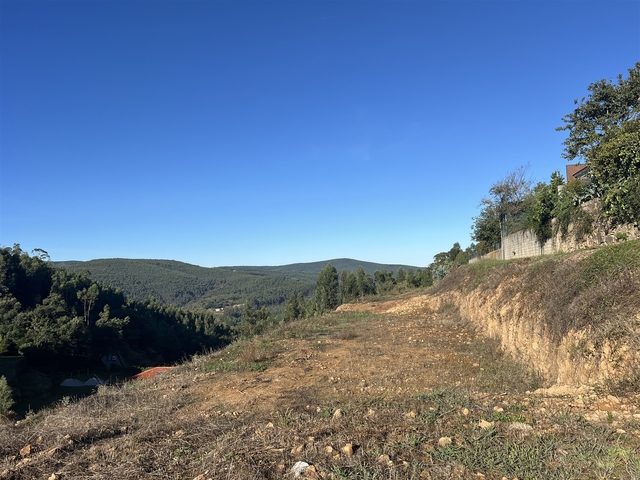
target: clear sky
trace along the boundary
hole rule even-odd
[[[0,1],[0,246],[20,244],[25,252],[42,247],[55,260],[83,260],[112,257],[174,259],[204,266],[273,265],[347,257],[376,262],[425,266],[455,242],[469,246],[471,221],[490,185],[518,167],[529,163],[532,181],[546,181],[554,170],[565,170],[561,144],[566,134],[554,130],[592,82],[625,74],[640,58],[640,1],[230,1]]]

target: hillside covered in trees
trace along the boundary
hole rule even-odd
[[[40,251],[40,255],[30,256],[17,246],[0,249],[0,353],[22,354],[34,356],[68,355],[95,359],[112,352],[119,351],[154,362],[159,360],[172,361],[206,347],[214,347],[223,343],[226,333],[215,321],[211,314],[186,311],[149,299],[145,301],[130,300],[119,290],[92,280],[85,273],[72,273],[63,268],[53,266],[46,257],[46,252]]]
[[[251,301],[257,307],[271,307],[283,304],[292,294],[301,292],[305,297],[309,297],[315,289],[318,272],[330,262],[340,270],[355,270],[361,266],[365,272],[373,275],[376,270],[394,270],[416,268],[404,265],[386,265],[349,259],[344,259],[279,266],[246,266],[208,268],[170,260],[124,259],[99,259],[83,262],[58,262],[57,265],[63,266],[71,272],[78,274],[85,272],[87,276],[105,285],[120,289],[129,296],[139,300],[144,300],[153,297],[159,302],[192,309],[205,308],[221,308]]]

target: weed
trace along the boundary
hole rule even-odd
[[[617,232],[615,236],[616,240],[621,241],[627,241],[628,239],[628,234],[625,232]]]

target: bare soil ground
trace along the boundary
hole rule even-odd
[[[295,463],[303,460],[302,478],[365,479],[492,478],[640,478],[640,411],[638,395],[617,398],[600,389],[534,391],[542,385],[531,370],[502,356],[493,341],[480,337],[452,311],[408,315],[386,314],[411,299],[343,306],[341,312],[280,327],[264,336],[240,342],[220,352],[201,356],[153,380],[101,389],[92,398],[67,403],[17,422],[6,422],[0,429],[0,479],[126,479],[167,478],[200,480],[215,479],[291,478]]]

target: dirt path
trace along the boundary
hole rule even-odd
[[[222,409],[238,411],[253,409],[266,410],[284,408],[291,403],[309,402],[313,404],[325,397],[341,396],[345,398],[356,396],[385,397],[431,391],[474,381],[469,372],[480,371],[480,363],[484,361],[470,346],[477,336],[470,328],[460,323],[433,315],[426,317],[406,317],[386,315],[355,322],[330,335],[316,334],[309,339],[288,339],[275,342],[278,353],[270,366],[263,372],[237,372],[206,374],[207,384],[194,384],[188,387],[200,409],[218,411]]]

